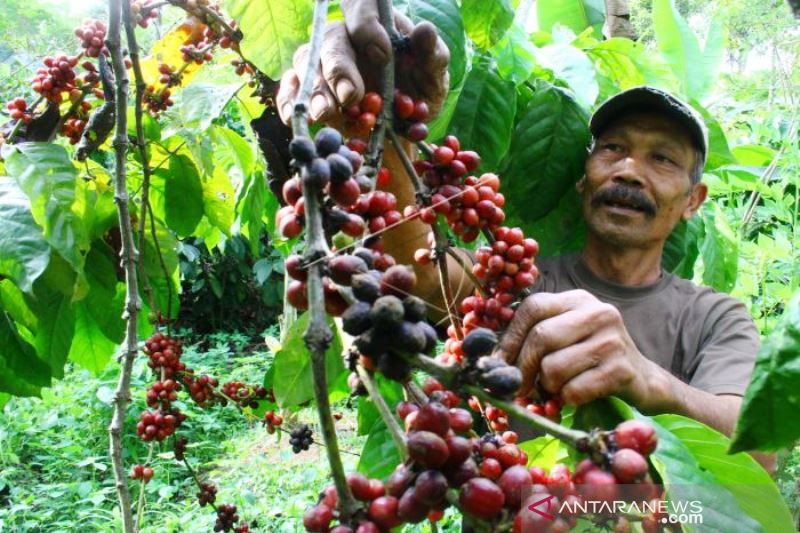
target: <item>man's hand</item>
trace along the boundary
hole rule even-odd
[[[534,386],[537,378],[541,386],[550,393],[559,393],[567,403],[580,405],[601,397],[617,395],[640,407],[652,398],[650,376],[659,369],[654,369],[655,365],[640,353],[624,326],[621,315],[616,308],[599,300],[586,291],[574,290],[561,293],[537,293],[525,299],[516,311],[515,316],[501,340],[498,350],[506,361],[519,367],[523,375],[523,384],[519,394],[527,395]]]
[[[358,103],[380,75],[380,69],[387,63],[392,47],[390,38],[379,22],[377,0],[342,0],[341,6],[345,21],[337,21],[327,26],[321,51],[320,70],[314,83],[310,104],[311,119],[331,122],[339,119],[339,109]],[[433,116],[440,110],[448,89],[448,73],[449,51],[432,24],[424,21],[416,25],[399,13],[395,13],[395,26],[400,35],[408,36],[413,68],[407,74],[396,79],[399,88],[413,97],[425,99]],[[283,75],[277,97],[277,104],[282,119],[288,123],[301,82],[299,78],[305,71],[309,47],[305,44],[295,52],[292,68]]]

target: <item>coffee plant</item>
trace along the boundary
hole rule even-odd
[[[325,0],[297,3],[298,16],[281,35],[259,29],[264,13],[256,2],[195,0],[109,0],[109,20],[85,20],[75,31],[74,52],[46,56],[29,84],[33,97],[15,96],[4,105],[9,122],[0,129],[4,177],[0,184],[0,209],[18,227],[19,247],[0,239],[0,333],[0,394],[35,395],[61,374],[65,359],[102,367],[120,344],[121,367],[110,428],[110,448],[123,531],[142,528],[145,485],[160,474],[150,461],[156,452],[169,450],[195,481],[198,506],[215,514],[214,530],[244,532],[268,525],[217,496],[218,488],[193,467],[183,405],[191,401],[200,409],[232,408],[287,441],[294,454],[324,446],[333,480],[301,518],[307,532],[369,533],[427,522],[434,531],[447,512],[462,516],[464,531],[668,530],[676,528],[674,505],[698,502],[719,512],[704,516],[708,530],[759,530],[767,524],[792,522],[781,502],[750,501],[752,493],[734,485],[736,473],[771,496],[778,494],[767,474],[747,454],[725,455],[731,441],[700,423],[674,415],[646,417],[616,398],[575,409],[538,387],[521,396],[522,372],[493,354],[517,307],[537,282],[540,249],[561,250],[574,246],[574,235],[552,229],[575,214],[570,188],[588,135],[579,99],[588,97],[555,62],[529,81],[526,47],[508,1],[491,8],[479,2],[443,0],[398,2],[395,8],[436,25],[450,49],[450,95],[436,115],[423,97],[396,85],[419,74],[408,38],[398,33],[391,0],[376,0],[380,22],[392,42],[392,56],[358,103],[338,110],[341,121],[311,121],[310,100],[329,12],[341,9]],[[285,303],[302,315],[286,319],[287,337],[268,380],[236,381],[197,372],[184,363],[175,321],[203,319],[206,330],[217,324],[205,315],[263,321],[267,298],[254,288],[280,269],[276,253],[283,257]],[[343,371],[368,436],[357,472],[344,472],[329,395]],[[733,441],[733,449],[775,449],[797,437],[797,430],[773,439],[760,434],[752,422],[769,392],[763,367],[744,408],[752,411]],[[284,55],[306,41],[310,46],[289,128],[281,123],[276,109],[277,78],[289,63]],[[429,242],[414,252],[412,265],[395,259],[385,237],[397,227],[422,223]],[[614,39],[601,42],[589,31],[580,35],[609,84],[620,79],[603,53],[634,53]],[[142,58],[135,33],[156,24],[167,7],[186,16]],[[796,300],[758,363],[797,346]],[[718,220],[705,219],[704,268],[711,273],[725,234]],[[419,297],[418,268],[436,269],[444,307]],[[149,448],[149,460],[126,466],[122,436],[135,433]],[[152,374],[146,391],[129,390],[134,358],[144,358]],[[697,228],[685,228],[674,248],[698,258]],[[298,424],[289,410],[312,403],[317,410],[317,424]],[[560,135],[563,159],[541,151],[539,140]],[[240,79],[231,90],[193,82],[216,76]],[[416,192],[404,205],[389,189],[401,182]],[[471,282],[469,294],[454,295],[450,280],[457,275]],[[145,401],[132,426],[125,419],[132,397]],[[539,0],[540,18],[554,17],[555,3]],[[444,314],[443,344],[430,315]],[[467,73],[467,34],[476,59]],[[264,51],[277,42],[277,59],[266,61]],[[397,170],[384,163],[385,152],[400,160]],[[268,163],[268,178],[248,140]],[[690,442],[700,438],[709,444],[699,452]],[[471,249],[472,265],[456,248]],[[671,10],[675,32],[683,21]],[[527,209],[540,223],[526,223]],[[235,114],[227,104],[239,98]],[[138,503],[129,486],[138,485]]]

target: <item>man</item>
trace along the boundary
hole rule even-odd
[[[729,435],[733,429],[759,344],[759,335],[744,306],[736,300],[661,271],[663,246],[674,226],[696,214],[708,191],[700,180],[707,153],[707,134],[701,118],[688,106],[664,92],[641,87],[616,96],[599,107],[589,123],[593,138],[583,178],[577,183],[588,228],[586,245],[579,255],[539,261],[538,292],[522,302],[501,341],[498,353],[523,371],[523,394],[537,385],[573,404],[582,404],[603,396],[618,395],[646,413],[675,413],[692,417]],[[364,93],[363,73],[374,74],[385,62],[391,46],[379,23],[374,0],[342,1],[346,20],[329,26],[322,49],[321,69],[310,104],[313,119],[337,121],[337,108],[358,102]],[[448,51],[429,23],[415,25],[397,15],[397,30],[409,36],[416,69],[400,79],[404,89],[427,100],[434,110],[439,109],[447,91]],[[428,227],[415,219],[386,234],[386,248],[401,263],[412,264],[414,250],[428,246]],[[288,120],[299,83],[297,72],[304,72],[305,50],[298,51],[294,67],[283,77],[278,102],[283,118]],[[396,177],[391,186],[400,206],[414,202],[414,192],[405,179],[397,155],[388,149],[384,161]],[[417,266],[420,297],[441,302],[435,269]],[[454,289],[468,292],[469,284],[454,261],[449,262]]]

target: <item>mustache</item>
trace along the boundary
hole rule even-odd
[[[643,194],[640,190],[622,185],[615,185],[608,188],[597,191],[592,197],[591,204],[594,208],[603,204],[614,203],[618,203],[631,206],[642,211],[649,216],[655,216],[657,208],[654,203]]]

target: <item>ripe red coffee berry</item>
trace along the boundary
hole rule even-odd
[[[410,435],[407,441],[409,456],[423,467],[430,468],[440,468],[445,464],[449,456],[449,450],[447,445],[443,438],[436,434],[429,431],[416,431]]]
[[[390,295],[394,295],[400,298],[404,298],[413,292],[416,282],[416,276],[411,269],[403,265],[396,265],[389,268],[383,275],[381,279],[381,290],[383,294]]]
[[[303,524],[307,531],[317,533],[323,533],[328,531],[330,523],[333,518],[333,514],[331,509],[324,505],[320,504],[306,510],[303,520]]]
[[[637,420],[628,420],[615,427],[614,434],[618,448],[627,448],[632,449],[645,456],[647,456],[654,451],[657,445],[657,436],[654,428],[645,422]]]
[[[429,431],[437,434],[444,437],[450,428],[450,414],[448,410],[445,406],[438,402],[431,401],[419,409],[411,427],[418,431]]]
[[[362,501],[370,501],[374,498],[371,498],[370,481],[363,475],[359,473],[351,473],[346,476],[347,482],[355,498]]]
[[[368,511],[369,517],[380,527],[386,529],[390,529],[399,525],[401,521],[397,514],[398,510],[398,499],[392,496],[383,496],[372,501],[369,506]]]
[[[517,465],[506,470],[500,477],[498,484],[505,496],[505,505],[512,509],[517,509],[522,501],[522,498],[530,492],[532,485],[532,479],[530,474],[525,466]]]
[[[619,489],[616,478],[610,473],[598,468],[587,472],[584,477],[583,484],[578,487],[584,501],[607,502],[612,502],[616,500],[619,493]]]
[[[450,428],[457,433],[464,433],[472,429],[473,421],[472,416],[470,412],[461,408],[450,409]]]
[[[493,518],[501,511],[505,501],[505,497],[503,492],[495,483],[488,479],[480,477],[476,477],[467,481],[462,488],[459,497],[459,502],[462,509],[468,514],[474,517],[487,520]]]
[[[633,449],[623,448],[614,453],[611,460],[611,471],[620,483],[635,483],[643,479],[648,472],[648,465],[646,459],[639,453]]]

